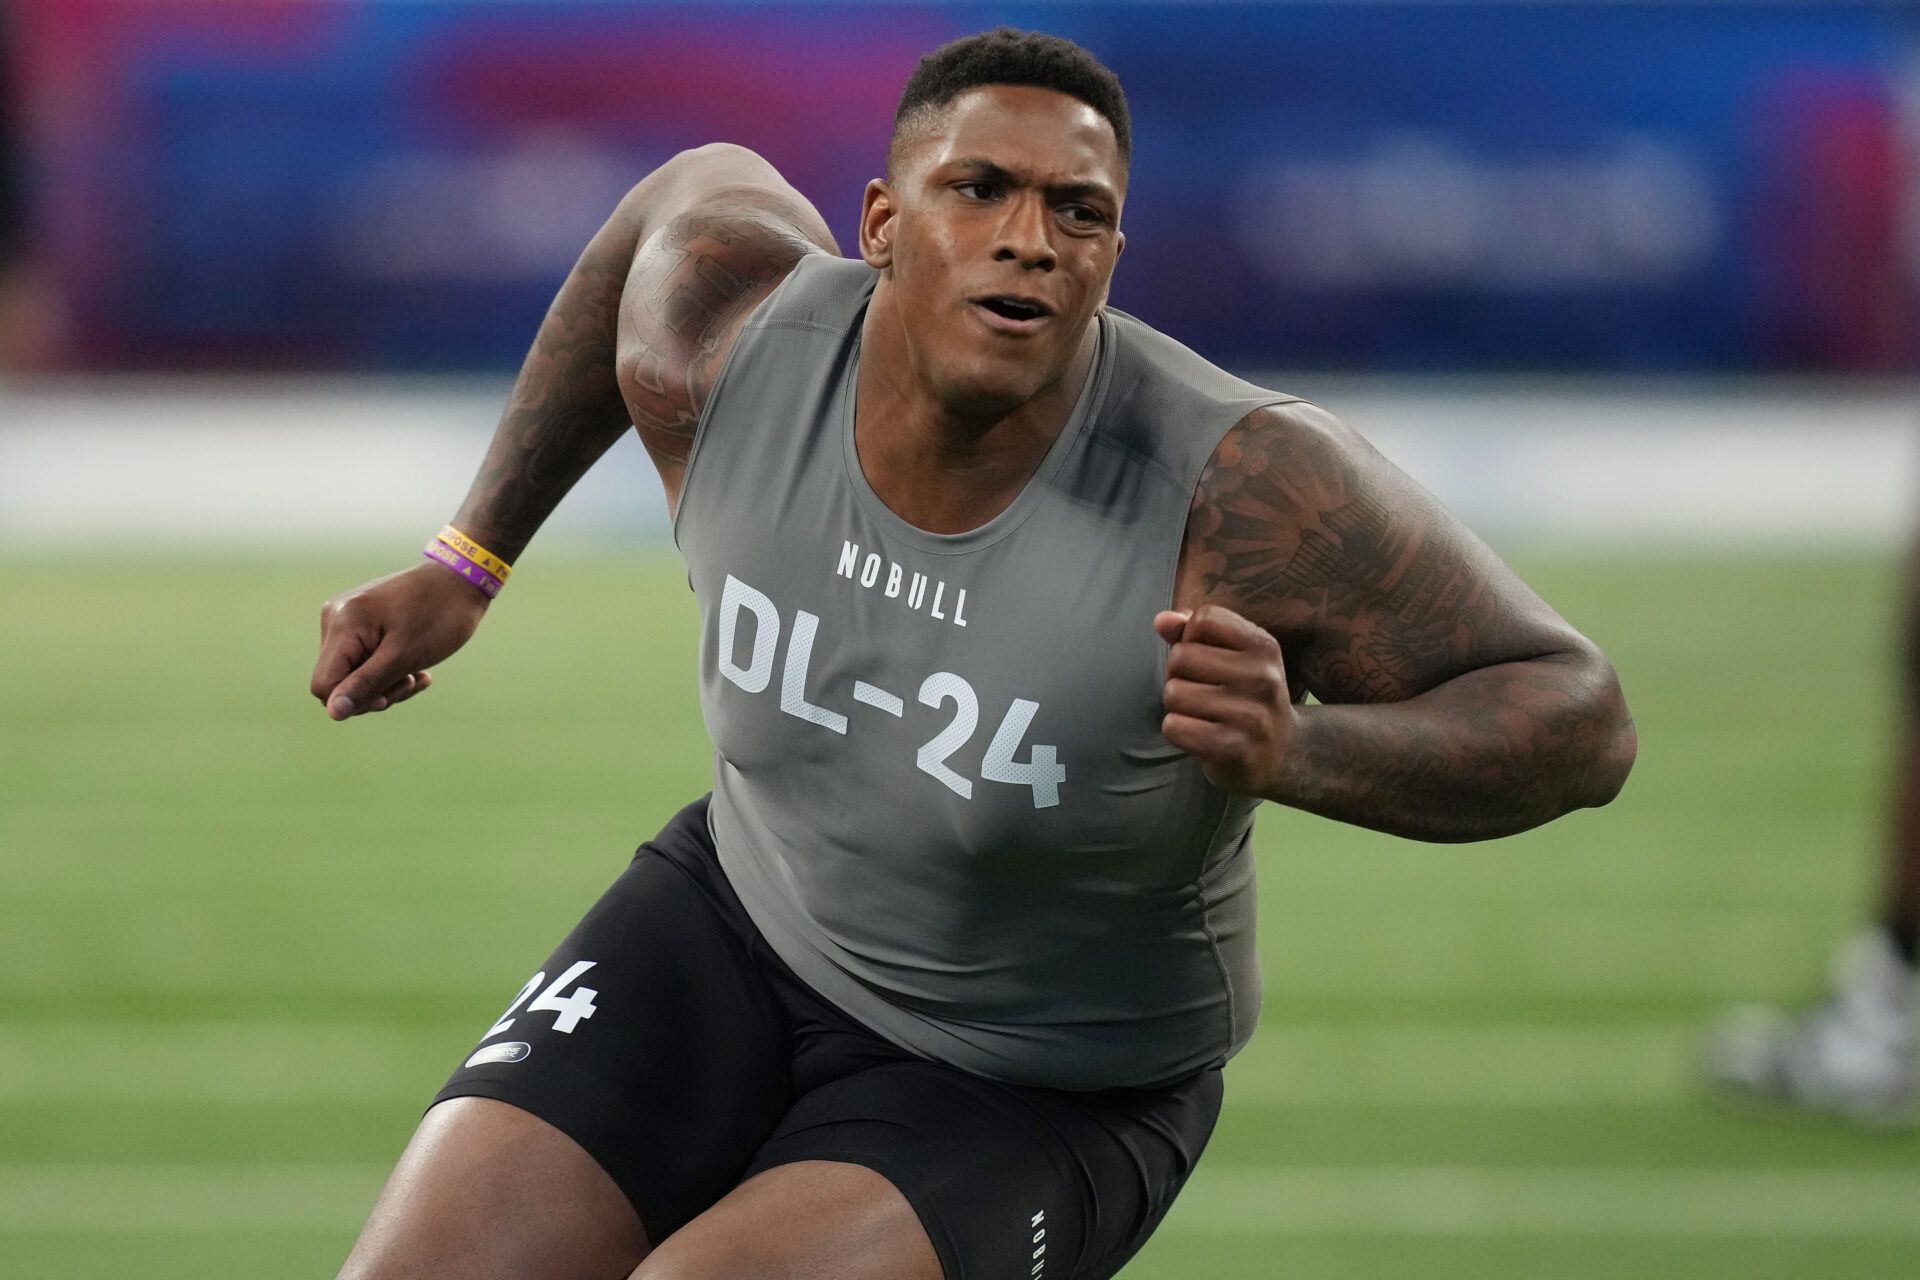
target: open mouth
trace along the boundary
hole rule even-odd
[[[999,322],[995,327],[1021,329],[1036,327],[1041,321],[1052,314],[1051,308],[1036,299],[1014,295],[991,295],[974,299],[974,304]]]

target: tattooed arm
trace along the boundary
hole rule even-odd
[[[486,457],[453,523],[482,546],[511,563],[570,488],[631,424],[636,425],[662,476],[670,505],[676,502],[691,432],[722,361],[747,314],[807,252],[838,251],[819,213],[763,159],[742,148],[718,144],[679,155],[634,187],[587,246],[551,305],[526,358]],[[473,634],[488,599],[456,575],[425,561],[330,600],[322,611],[322,647],[309,688],[335,719],[388,708],[429,686],[427,668],[453,653]]]
[[[1607,803],[1621,788],[1635,753],[1634,729],[1610,663],[1427,493],[1338,421],[1309,405],[1293,404],[1257,411],[1227,434],[1201,478],[1191,513],[1174,610],[1155,620],[1170,644],[1167,737],[1199,758],[1216,784],[1345,821],[1424,840],[1473,840],[1523,831],[1575,808]]]
[[[722,144],[681,154],[633,189],[589,245],[556,297],[524,363],[482,468],[454,522],[479,543],[512,562],[568,490],[627,428],[636,425],[674,503],[698,412],[743,321],[806,253],[839,250],[813,206],[752,151]]]

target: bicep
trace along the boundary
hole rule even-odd
[[[1201,478],[1189,526],[1183,592],[1218,600],[1275,633],[1303,687],[1324,702],[1379,702],[1409,698],[1470,670],[1575,650],[1586,643],[1484,544],[1434,498],[1337,419],[1309,405],[1290,405],[1258,411],[1228,433]]]
[[[657,171],[642,217],[645,228],[627,273],[619,307],[616,358],[620,389],[637,429],[672,490],[690,447],[700,411],[746,318],[807,253],[838,251],[818,211],[759,157],[738,147],[702,148]]]

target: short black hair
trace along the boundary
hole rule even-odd
[[[890,169],[903,130],[918,119],[941,109],[962,93],[983,85],[1013,85],[1046,88],[1081,100],[1102,115],[1112,127],[1123,165],[1131,166],[1130,114],[1118,77],[1087,50],[1066,38],[1004,26],[949,42],[921,58],[907,82],[896,111],[889,161]]]

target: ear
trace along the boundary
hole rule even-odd
[[[892,224],[897,211],[893,191],[885,179],[872,179],[865,189],[859,231],[859,247],[862,258],[872,267],[883,270],[891,266],[893,259]]]
[[[1123,255],[1126,245],[1126,237],[1124,232],[1116,232],[1116,261]]]

